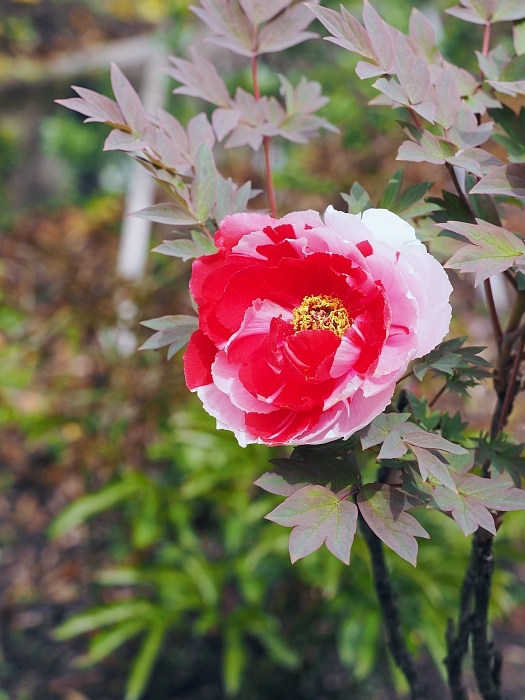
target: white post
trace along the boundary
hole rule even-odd
[[[117,264],[117,270],[120,276],[128,280],[139,281],[144,275],[147,259],[152,222],[129,215],[154,204],[156,184],[148,172],[140,166],[136,165],[131,172],[125,203],[124,214]],[[158,107],[164,106],[165,97],[166,76],[160,69],[163,64],[164,55],[152,47],[151,57],[144,66],[140,96],[146,112],[155,113]]]

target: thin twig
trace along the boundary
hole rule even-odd
[[[504,427],[511,409],[512,403],[516,393],[516,381],[521,361],[522,352],[523,352],[525,344],[525,336],[522,335],[519,343],[517,352],[515,356],[511,372],[507,386],[503,404],[499,418],[498,429],[498,434]]]
[[[410,370],[397,381],[398,384],[403,381],[409,378],[414,375],[414,371],[412,370]]]
[[[515,278],[510,271],[511,270],[505,270],[503,273],[515,291],[519,290],[518,289],[517,282]]]
[[[359,516],[360,527],[370,553],[373,573],[373,579],[376,592],[383,616],[387,633],[388,645],[395,662],[407,679],[411,692],[411,700],[423,700],[426,696],[426,687],[420,678],[416,664],[407,647],[403,636],[399,610],[396,597],[391,584],[381,541],[370,528],[363,518]]]
[[[482,56],[487,56],[489,51],[490,41],[491,27],[491,23],[485,24],[483,40],[482,51]]]
[[[447,383],[445,383],[430,402],[428,403],[429,408],[432,408],[442,395],[445,391],[447,387]]]
[[[265,173],[267,196],[271,215],[275,218],[278,218],[276,200],[272,174],[270,153],[271,139],[269,136],[263,136],[263,145],[265,165]],[[261,96],[258,79],[257,55],[252,57],[252,75],[254,94],[256,100],[259,101]]]
[[[484,280],[484,289],[487,303],[494,332],[496,342],[498,346],[500,345],[503,337],[503,333],[501,327],[494,300],[490,278]]]

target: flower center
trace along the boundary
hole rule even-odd
[[[293,310],[292,326],[296,332],[304,330],[327,330],[331,331],[341,338],[350,327],[352,321],[349,317],[348,313],[342,302],[337,298],[327,295],[305,296],[300,305]]]

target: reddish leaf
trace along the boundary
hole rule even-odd
[[[350,560],[350,552],[356,529],[358,509],[352,502],[339,498],[329,490],[321,486],[308,485],[300,489],[266,516],[267,519],[282,525],[295,528],[291,533],[289,546],[292,563],[318,549],[325,543],[330,552],[347,565]]]
[[[312,21],[312,16],[310,10],[302,3],[293,6],[275,19],[264,26],[260,33],[257,48],[257,54],[281,51],[285,49],[298,44],[309,39],[318,37],[317,33],[303,31]]]
[[[470,192],[472,194],[499,194],[507,196],[525,197],[525,164],[521,163],[512,163],[495,169],[474,186]]]
[[[404,511],[411,507],[408,498],[400,490],[385,484],[371,484],[364,487],[358,496],[359,511],[373,532],[389,547],[406,560],[415,566],[417,557],[418,546],[414,536],[429,538],[428,534],[414,517]]]
[[[384,72],[388,73],[393,70],[395,63],[395,53],[390,28],[379,15],[368,1],[364,0],[363,15],[363,21],[376,57]]]
[[[317,7],[311,4],[306,4],[317,18],[333,36],[331,37],[326,37],[326,40],[365,57],[375,61],[376,57],[368,36],[365,30],[357,20],[341,5],[341,15],[333,10],[323,7]]]
[[[436,91],[436,103],[437,107],[435,117],[435,121],[446,130],[453,126],[459,113],[461,106],[461,97],[454,76],[451,71],[444,68],[439,74],[435,85]]]
[[[228,107],[230,102],[230,96],[224,82],[218,73],[214,65],[196,52],[194,48],[190,47],[192,62],[176,57],[168,57],[174,67],[165,68],[166,73],[182,84],[182,86],[172,91],[176,94],[183,94],[200,98],[222,107]]]
[[[271,19],[289,5],[291,4],[292,0],[266,0],[262,2],[259,0],[239,0],[239,3],[250,21],[255,25],[263,24],[265,22]]]
[[[88,89],[76,86],[72,86],[80,97],[55,101],[60,104],[87,116],[86,122],[94,121],[107,123],[113,126],[126,126],[126,122],[116,102],[105,96]]]
[[[476,286],[481,282],[491,276],[502,272],[514,265],[525,269],[525,244],[513,234],[507,230],[484,221],[477,219],[477,225],[460,222],[449,221],[445,224],[439,224],[440,228],[445,228],[466,237],[473,245],[468,245],[461,247],[446,264],[445,267],[458,269],[462,272],[476,272],[475,284]]]
[[[111,62],[111,81],[113,90],[119,107],[126,120],[126,122],[132,130],[134,134],[140,137],[144,136],[148,125],[148,120],[145,112],[139,97],[129,81],[116,64]]]
[[[255,29],[253,25],[242,11],[237,3],[226,0],[201,0],[201,7],[189,7],[212,31],[213,35],[208,39],[212,42],[225,47],[240,55],[251,57],[254,53],[253,38],[255,34]]]
[[[423,481],[426,481],[429,473],[440,483],[446,486],[456,493],[457,490],[454,481],[451,476],[449,470],[449,465],[446,464],[433,454],[427,450],[415,446],[411,446],[411,450],[417,459],[419,468]]]

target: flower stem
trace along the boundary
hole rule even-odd
[[[389,648],[396,664],[404,674],[411,689],[411,700],[423,700],[426,696],[426,687],[420,678],[416,664],[407,647],[403,636],[400,615],[396,597],[391,584],[381,541],[370,528],[363,518],[359,516],[360,527],[370,554],[372,567],[374,585],[383,616],[386,628]]]
[[[272,175],[270,151],[271,137],[267,136],[263,136],[263,145],[265,165],[265,173],[267,196],[271,215],[275,218],[278,218],[275,192]],[[252,75],[254,94],[256,100],[259,101],[261,96],[258,78],[258,72],[257,55],[252,57]]]
[[[482,51],[482,56],[487,56],[489,51],[490,40],[491,30],[491,23],[485,24],[483,40]]]

